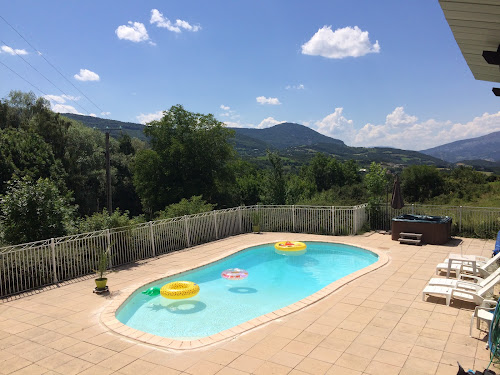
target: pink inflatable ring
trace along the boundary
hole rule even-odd
[[[244,279],[248,276],[248,272],[245,270],[237,268],[231,268],[233,269],[228,269],[223,271],[221,274],[222,277],[229,280],[239,280]]]

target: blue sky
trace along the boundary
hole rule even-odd
[[[475,137],[500,130],[499,100],[490,92],[494,84],[475,80],[460,52],[437,1],[385,0],[303,1],[299,0],[265,1],[87,1],[3,1],[0,15],[65,76],[66,80],[5,22],[0,18],[0,89],[0,97],[5,98],[11,90],[34,91],[38,96],[47,95],[55,111],[72,112],[130,122],[145,122],[156,118],[173,105],[181,104],[190,111],[214,114],[219,120],[236,127],[265,127],[286,121],[300,123],[354,146],[387,146],[418,150],[465,138]],[[11,69],[38,88],[34,88],[10,70]]]

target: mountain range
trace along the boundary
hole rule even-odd
[[[468,160],[484,160],[492,162],[500,162],[500,131],[482,136],[453,142],[432,148],[420,151],[421,152],[453,163]]]
[[[467,160],[465,164],[481,166],[482,170],[500,167],[500,132],[476,138],[454,142],[418,152],[386,147],[375,147],[371,148],[346,146],[343,141],[321,134],[306,126],[294,123],[283,123],[264,129],[240,128],[232,128],[235,132],[235,136],[231,141],[239,154],[244,158],[249,158],[259,161],[265,160],[266,150],[278,150],[288,163],[299,165],[306,162],[318,152],[322,152],[333,156],[341,160],[355,159],[360,165],[366,166],[373,161],[399,167],[416,164],[434,165],[440,167],[448,167],[453,163]],[[140,124],[72,114],[61,114],[66,117],[101,130],[120,128],[129,135],[144,140],[148,140],[142,131],[144,126]]]

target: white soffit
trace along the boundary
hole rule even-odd
[[[487,63],[482,56],[483,50],[492,51],[497,51],[500,43],[500,0],[438,0],[457,43],[470,69],[477,80],[500,82],[500,70],[498,65],[492,65]]]

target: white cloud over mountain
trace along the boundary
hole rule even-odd
[[[432,119],[421,121],[415,116],[406,113],[403,107],[396,107],[393,112],[387,114],[384,124],[376,124],[368,123],[356,130],[353,121],[343,115],[343,108],[336,108],[334,113],[329,114],[323,119],[314,123],[311,127],[325,135],[345,141],[348,146],[379,147],[385,146],[411,150],[422,150],[459,140],[477,137],[500,130],[500,111],[492,114],[486,113],[476,117],[470,121],[462,123],[454,123],[448,120],[443,121]]]
[[[264,96],[260,96],[256,98],[256,101],[260,104],[276,105],[280,105],[281,104],[278,98],[272,98],[270,97],[268,98]]]
[[[52,111],[60,113],[69,113],[83,115],[83,113],[80,113],[74,106],[67,104],[67,101],[71,101],[75,102],[81,99],[77,97],[66,95],[45,95],[44,98],[49,100],[51,107]]]
[[[331,26],[325,26],[316,32],[310,40],[302,45],[302,54],[316,56],[320,56],[333,59],[341,59],[347,57],[358,57],[363,56],[369,53],[380,53],[380,46],[377,40],[373,45],[369,39],[369,32],[361,30],[358,26],[341,28],[334,31],[333,32]]]
[[[150,39],[148,33],[143,23],[129,21],[127,25],[122,25],[118,27],[115,31],[116,34],[119,39],[128,40],[137,43],[151,40]]]
[[[284,122],[285,121],[280,121],[275,119],[272,117],[268,117],[260,122],[260,124],[256,126],[256,128],[261,129],[270,127]]]
[[[151,14],[150,23],[155,25],[161,28],[165,28],[170,31],[177,33],[181,33],[183,30],[192,32],[196,32],[202,29],[200,25],[192,25],[188,22],[183,20],[177,19],[174,23],[164,16],[160,11],[156,9],[152,9]]]
[[[99,81],[100,79],[99,75],[98,74],[87,69],[80,69],[80,71],[79,73],[74,75],[74,78],[80,81]]]
[[[6,45],[2,45],[0,48],[0,53],[6,53],[12,55],[27,55],[28,53],[26,50],[22,49],[14,49],[11,47]]]

